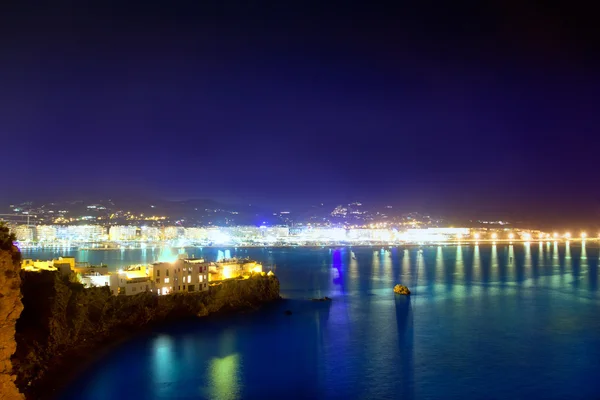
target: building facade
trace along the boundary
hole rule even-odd
[[[111,226],[109,229],[109,239],[112,241],[121,241],[134,240],[140,236],[137,234],[142,232],[138,227],[134,226],[129,226],[123,225],[121,226]]]
[[[151,265],[149,275],[158,294],[162,295],[180,292],[199,292],[208,290],[208,264],[202,259],[182,259],[172,262],[166,262],[156,263]]]

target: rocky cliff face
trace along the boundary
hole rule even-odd
[[[16,348],[15,333],[16,322],[20,315],[23,308],[21,300],[19,268],[19,264],[13,261],[15,259],[14,252],[0,251],[0,400],[13,400],[24,399],[15,385],[15,375],[13,375],[13,366],[11,362],[11,357],[15,352]]]
[[[13,361],[17,378],[17,386],[30,397],[37,398],[40,385],[44,385],[44,378],[65,360],[93,350],[103,342],[123,336],[148,325],[177,319],[203,316],[226,309],[231,310],[257,307],[262,303],[279,299],[279,282],[276,277],[258,276],[243,280],[226,281],[204,293],[187,293],[159,296],[149,293],[143,293],[133,296],[112,296],[108,288],[94,288],[84,289],[82,285],[73,283],[53,271],[27,272],[21,271],[24,310],[18,322],[16,336],[18,346]]]

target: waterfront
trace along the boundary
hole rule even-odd
[[[143,335],[120,345],[83,371],[63,395],[62,399],[189,398],[291,398],[527,398],[594,398],[600,387],[595,374],[600,362],[598,263],[599,249],[592,245],[516,244],[435,247],[382,249],[378,248],[273,248],[229,249],[231,256],[250,257],[274,268],[281,282],[281,294],[288,300],[255,313],[181,323]],[[103,262],[115,269],[129,264],[153,261],[162,253],[161,249],[113,251],[79,251],[63,253],[24,253],[24,257],[43,258],[71,255],[94,264]],[[215,259],[224,248],[184,249],[190,255]],[[410,298],[393,296],[393,284],[404,283],[414,292]],[[332,303],[308,302],[308,298],[330,296]],[[287,308],[294,312],[289,318],[282,313]]]

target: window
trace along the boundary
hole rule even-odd
[[[156,283],[160,283],[160,278],[156,278]]]
[[[200,275],[199,278],[199,282],[203,282],[203,275]]]
[[[167,268],[166,273],[167,278],[169,275],[169,271]]]
[[[183,285],[183,290],[187,289],[186,288],[186,285]]]
[[[169,278],[167,277],[165,278],[164,279],[164,283],[167,284],[169,283]]]
[[[191,283],[191,275],[188,275],[187,279],[187,283]]]
[[[160,277],[160,271],[161,270],[157,269],[156,274],[157,277]]]

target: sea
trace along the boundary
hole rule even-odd
[[[177,323],[140,334],[112,348],[84,367],[58,397],[65,400],[174,399],[545,399],[600,399],[600,332],[599,249],[596,243],[561,243],[545,242],[490,245],[435,245],[416,247],[268,248],[216,248],[26,251],[24,257],[46,259],[64,255],[94,264],[105,263],[115,270],[131,264],[151,262],[169,254],[183,253],[212,260],[222,257],[249,257],[259,261],[280,278],[282,301],[249,313],[222,315]],[[393,294],[393,286],[400,283],[409,287],[413,294],[408,297]],[[310,301],[325,296],[332,298],[331,302]]]

